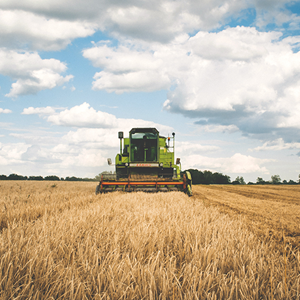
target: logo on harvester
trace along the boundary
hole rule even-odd
[[[131,163],[130,166],[133,167],[158,167],[158,163]]]

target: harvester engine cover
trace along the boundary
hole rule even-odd
[[[172,133],[172,138],[160,136],[157,128],[133,128],[129,133],[129,137],[124,138],[123,132],[119,132],[120,146],[120,153],[116,155],[115,162],[115,174],[102,174],[99,184],[96,188],[96,194],[116,191],[135,192],[133,191],[154,192],[181,191],[187,193],[190,197],[192,194],[192,181],[191,174],[187,171],[182,174],[180,161],[179,157],[174,164],[175,144],[175,133]],[[111,159],[108,160],[109,165],[113,165]]]

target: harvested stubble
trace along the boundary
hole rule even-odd
[[[250,230],[254,232],[264,239],[277,240],[279,249],[282,249],[281,241],[283,232],[286,241],[295,249],[300,248],[300,185],[209,185],[199,185],[193,187],[194,198],[204,202],[205,205],[209,205],[216,206],[220,212],[224,212],[232,217],[243,216],[244,220]]]
[[[288,253],[288,262],[268,244],[261,241],[245,227],[243,220],[232,219],[215,208],[204,206],[202,202],[177,192],[153,194],[136,193],[128,194],[116,193],[97,196],[92,195],[95,184],[59,182],[54,185],[44,183],[19,183],[18,194],[6,192],[6,188],[13,191],[16,187],[14,182],[2,184],[1,200],[3,208],[1,218],[5,220],[1,235],[1,263],[0,284],[2,299],[191,299],[300,299],[299,256],[292,258],[293,253]],[[27,206],[22,202],[31,198],[25,214],[20,213]]]

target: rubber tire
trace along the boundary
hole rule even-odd
[[[96,188],[95,193],[97,196],[100,192],[100,185],[97,185]]]
[[[192,190],[191,185],[188,184],[187,187],[187,193],[190,198],[192,195]]]

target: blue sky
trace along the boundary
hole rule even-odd
[[[222,0],[203,1],[179,0],[141,1],[55,0],[33,1],[2,0],[0,4],[0,174],[45,175],[92,177],[105,170],[113,170],[106,162],[107,157],[114,158],[119,148],[118,131],[128,132],[132,127],[157,127],[164,136],[176,132],[176,156],[181,158],[183,169],[194,168],[227,174],[233,180],[238,176],[243,176],[245,180],[255,182],[258,176],[268,180],[277,173],[285,180],[297,180],[300,173],[300,1],[248,1]]]

